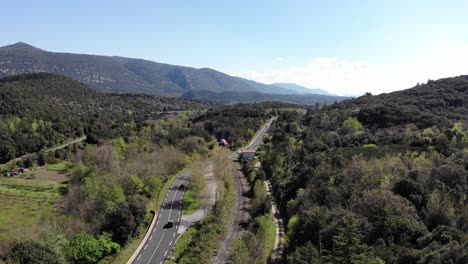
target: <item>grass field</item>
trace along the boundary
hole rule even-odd
[[[187,189],[185,193],[182,205],[182,213],[185,215],[189,215],[193,213],[199,209],[201,205],[201,203],[200,199],[196,197],[193,191],[189,189]]]
[[[72,164],[68,162],[60,162],[62,163],[52,164],[48,164],[46,165],[46,169],[51,171],[68,172],[73,168],[73,164]]]
[[[32,179],[12,178],[0,178],[0,244],[14,240],[34,237],[39,234],[42,229],[42,224],[48,219],[56,215],[56,206],[60,199],[60,189],[64,184],[53,181],[41,181]]]

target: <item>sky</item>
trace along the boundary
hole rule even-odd
[[[468,74],[468,1],[404,0],[325,0],[321,1],[307,0],[195,0],[132,0],[94,1],[82,0],[1,0],[3,26],[0,35],[0,46],[22,41],[45,50],[77,53],[125,56],[199,68],[208,67],[230,74],[266,83],[281,82],[290,82],[312,88],[320,88],[339,95],[361,95],[367,92],[376,94],[409,88],[432,79]]]

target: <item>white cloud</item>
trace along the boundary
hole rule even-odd
[[[297,65],[286,68],[261,71],[254,70],[234,73],[231,74],[265,83],[282,82],[290,82],[295,83],[312,88],[321,88],[333,93],[341,95],[361,95],[366,92],[370,92],[376,94],[409,88],[415,86],[417,82],[425,82],[429,79],[435,79],[465,74],[468,74],[468,49],[463,50],[451,51],[446,51],[438,55],[434,54],[425,60],[397,65],[373,64],[365,62],[340,60],[341,59],[326,57],[313,59],[310,63],[303,65]]]

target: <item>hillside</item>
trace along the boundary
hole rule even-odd
[[[113,93],[128,93],[171,96],[178,97],[191,92],[197,94],[196,98],[206,101],[217,102],[246,102],[246,100],[238,98],[247,96],[236,93],[256,93],[267,94],[264,96],[260,95],[256,97],[266,98],[303,104],[313,104],[317,102],[324,104],[345,99],[338,97],[334,99],[310,96],[307,100],[301,100],[271,96],[280,94],[285,95],[302,93],[295,90],[256,82],[238,77],[234,77],[208,68],[195,69],[195,68],[164,64],[146,60],[129,58],[52,52],[46,51],[21,42],[8,46],[0,47],[0,78],[13,75],[42,72],[63,75],[78,81],[100,92]],[[217,99],[218,95],[213,93],[225,93],[222,100]]]
[[[367,95],[318,109],[311,109],[304,115],[294,112],[281,114],[271,128],[272,137],[261,152],[262,169],[258,174],[272,181],[276,198],[287,224],[286,238],[288,242],[285,259],[289,263],[301,263],[305,258],[311,263],[339,263],[344,258],[352,258],[358,263],[466,263],[468,259],[468,207],[467,202],[468,176],[468,75],[428,82],[410,89],[376,96]]]
[[[354,100],[348,100],[336,106],[342,110],[346,109],[349,111],[359,111],[357,118],[365,124],[374,128],[383,128],[411,124],[415,124],[420,128],[434,126],[448,126],[455,121],[467,122],[468,116],[468,76],[457,76],[459,77],[447,78],[434,81],[432,80],[425,84],[421,84],[410,89],[374,96],[368,95],[360,97]]]
[[[255,92],[226,92],[220,93],[208,91],[188,91],[181,96],[181,98],[193,99],[196,100],[222,104],[233,103],[247,103],[262,102],[273,101],[293,103],[303,105],[330,104],[347,99],[346,97],[332,96],[309,94],[267,94]]]
[[[218,92],[227,91],[280,93],[287,93],[289,90],[278,87],[271,87],[257,83],[253,85],[244,79],[232,76],[207,68],[198,69],[187,67],[165,64],[139,59],[64,53],[48,52],[21,42],[0,48],[0,77],[27,73],[42,72],[64,75],[81,82],[99,91],[119,93],[141,93],[157,95],[178,96],[189,90],[205,90]]]
[[[132,126],[139,126],[144,121],[155,117],[159,111],[169,111],[205,109],[213,106],[191,100],[173,98],[158,96],[125,94],[125,95],[104,94],[95,91],[78,82],[62,76],[40,73],[9,77],[0,79],[0,162],[48,147],[54,146],[68,139],[92,134],[104,138],[111,138],[128,134]]]

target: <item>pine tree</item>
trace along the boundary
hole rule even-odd
[[[365,259],[364,253],[367,251],[366,245],[362,243],[362,236],[359,230],[358,223],[354,217],[346,217],[344,221],[345,226],[339,229],[339,235],[334,236],[333,240],[334,244],[332,252],[330,254],[330,262],[338,264],[356,264],[365,263],[364,259]]]

